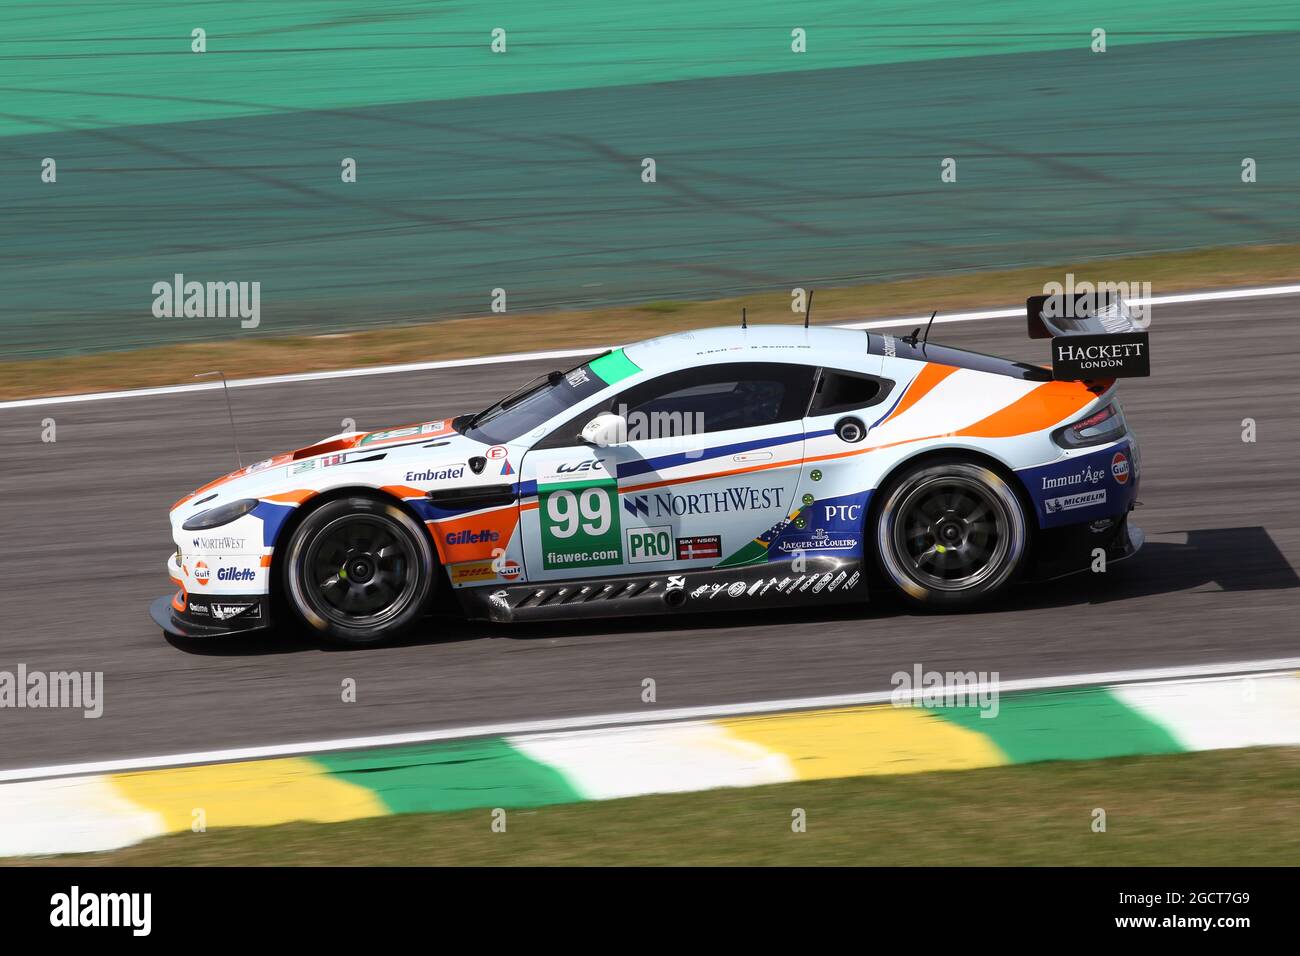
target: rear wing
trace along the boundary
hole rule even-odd
[[[1029,338],[1048,338],[1052,339],[1052,370],[1054,379],[1077,381],[1150,376],[1149,335],[1135,323],[1123,300],[1108,293],[1081,293],[1072,295],[1038,295],[1029,297],[1026,301]]]

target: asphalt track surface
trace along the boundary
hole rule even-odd
[[[1154,377],[1125,383],[1121,394],[1141,444],[1144,552],[1102,575],[1087,574],[1019,591],[1000,607],[962,616],[913,615],[887,599],[867,607],[512,627],[439,622],[403,646],[357,651],[325,650],[288,638],[247,638],[180,647],[166,641],[147,616],[148,602],[169,590],[163,563],[171,547],[165,513],[173,500],[234,465],[224,405],[216,392],[0,410],[0,439],[8,451],[0,478],[4,547],[0,549],[0,669],[104,671],[104,716],[85,720],[80,711],[0,709],[0,769],[489,723],[888,690],[893,672],[912,668],[996,672],[1004,679],[1282,657],[1296,654],[1300,502],[1294,492],[1300,422],[1295,374],[1300,296],[1268,299],[1157,307],[1152,321]],[[541,369],[521,364],[245,388],[233,392],[245,462],[337,432],[345,415],[366,429],[438,417],[477,407]],[[1013,319],[936,326],[936,341],[1042,362],[1045,343],[1023,340],[1023,324]],[[656,680],[658,703],[641,704],[641,681]],[[1256,419],[1258,441],[1242,443],[1242,419]],[[42,418],[56,420],[57,442],[41,442]],[[343,679],[357,681],[357,702],[340,702]]]

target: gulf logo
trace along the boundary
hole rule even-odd
[[[1126,484],[1129,478],[1129,463],[1126,455],[1122,452],[1116,452],[1112,458],[1111,463],[1111,471],[1116,481],[1121,484]]]
[[[499,576],[508,580],[512,580],[518,577],[521,573],[522,569],[518,562],[511,559],[507,559],[500,564],[496,569]]]
[[[204,586],[208,584],[210,576],[210,571],[208,567],[204,562],[201,561],[196,564],[194,572],[194,578],[199,585]]]

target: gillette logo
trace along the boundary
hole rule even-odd
[[[498,542],[501,534],[495,530],[486,529],[478,531],[464,530],[447,534],[444,541],[449,545],[459,545]]]

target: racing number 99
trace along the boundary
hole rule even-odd
[[[563,539],[570,538],[581,529],[584,535],[596,537],[603,535],[609,530],[611,519],[610,497],[602,488],[587,488],[576,494],[570,490],[559,490],[549,494],[547,502],[547,514],[551,524],[551,532],[555,537]]]
[[[575,483],[568,486],[539,488],[539,524],[542,566],[546,570],[616,565],[622,563],[621,534],[618,507],[617,485],[611,480],[588,485]]]

